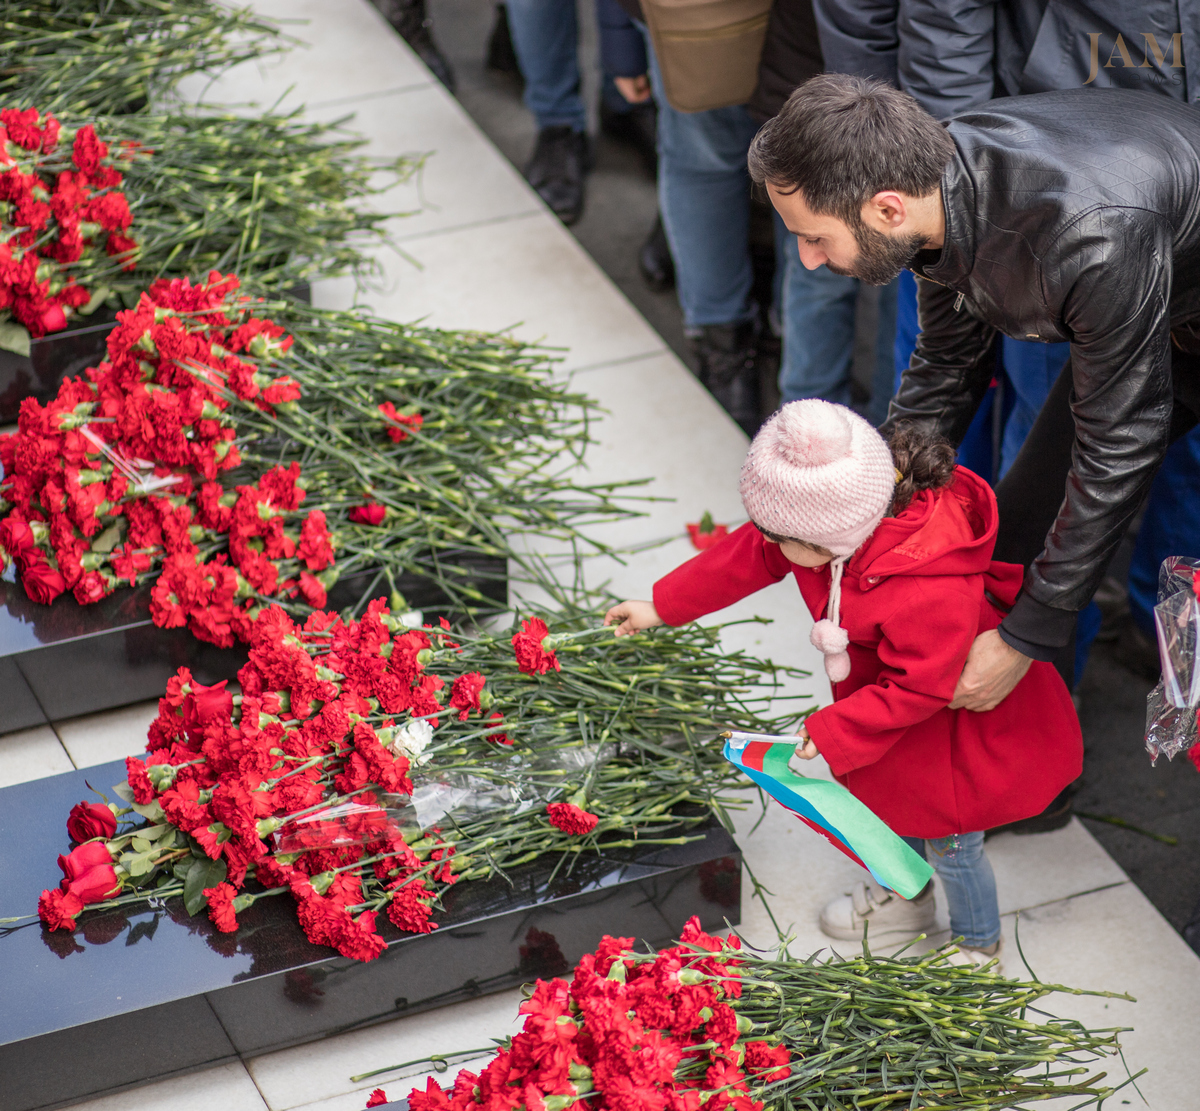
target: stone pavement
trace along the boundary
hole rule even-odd
[[[671,350],[567,231],[549,214],[461,107],[439,87],[365,0],[256,0],[253,6],[269,15],[307,20],[288,29],[311,46],[260,65],[247,65],[209,89],[207,96],[230,103],[302,105],[323,119],[355,111],[353,127],[370,139],[372,153],[432,152],[422,179],[384,199],[388,209],[420,211],[393,224],[404,253],[382,252],[386,280],[360,296],[349,282],[325,282],[314,291],[319,305],[347,306],[357,298],[389,317],[452,327],[503,328],[565,348],[562,370],[608,409],[586,461],[595,480],[654,476],[648,492],[668,500],[649,504],[646,517],[611,527],[604,538],[642,549],[622,563],[598,561],[587,572],[593,585],[608,579],[617,593],[644,597],[654,578],[690,555],[681,526],[709,508],[719,520],[739,520],[736,478],[746,440],[695,381]],[[1075,822],[1059,833],[1034,837],[1000,836],[988,844],[999,882],[1010,970],[1023,973],[1012,941],[1019,911],[1021,942],[1032,967],[1043,980],[1133,993],[1137,1005],[1063,997],[1055,1009],[1099,1025],[1130,1025],[1125,1054],[1132,1067],[1151,1067],[1141,1087],[1154,1111],[1195,1111],[1191,1034],[1200,1018],[1200,961],[1082,824]],[[517,994],[507,992],[86,1103],[87,1111],[190,1111],[220,1106],[225,1111],[349,1111],[363,1106],[368,1091],[381,1082],[393,1098],[405,1095],[411,1082],[389,1077],[354,1085],[349,1075],[432,1053],[486,1046],[515,1029]],[[827,945],[815,926],[819,906],[862,874],[851,863],[774,805],[756,830],[753,808],[739,819],[739,838],[749,865],[770,891],[775,917],[796,935],[792,953],[804,954]],[[146,704],[0,739],[0,783],[11,783],[106,761],[141,750],[153,707]],[[775,623],[730,629],[726,638],[783,663],[810,668],[817,662],[806,638],[810,623],[795,592],[782,584],[720,616],[769,615]],[[744,899],[742,932],[755,944],[769,945],[775,936],[762,906]],[[826,683],[811,678],[800,685],[819,704],[829,697]]]

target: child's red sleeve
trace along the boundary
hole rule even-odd
[[[949,705],[979,624],[980,592],[965,580],[940,579],[908,581],[902,602],[881,625],[882,639],[876,651],[882,667],[876,680],[809,716],[805,723],[808,733],[836,776],[875,763],[911,728]]]
[[[783,555],[778,546],[767,541],[752,523],[748,522],[713,547],[686,562],[656,582],[653,589],[653,601],[659,615],[668,626],[679,626],[726,607],[757,591],[783,579],[792,571],[792,565]]]

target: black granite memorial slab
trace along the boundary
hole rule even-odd
[[[247,658],[243,647],[225,650],[197,640],[185,629],[164,630],[154,625],[149,614],[151,582],[116,592],[97,603],[81,607],[70,594],[61,596],[48,606],[32,602],[16,580],[11,566],[0,580],[0,734],[160,697],[169,678],[184,665],[205,685],[233,677]],[[506,561],[470,553],[449,553],[446,558],[484,595],[503,604],[507,596]],[[454,615],[445,593],[431,580],[414,575],[400,577],[396,583],[410,605],[422,611],[427,622]],[[329,608],[339,609],[356,604],[364,592],[387,593],[386,583],[375,588],[375,572],[366,571],[347,576],[330,591]]]
[[[189,918],[177,898],[156,906],[85,913],[75,934],[46,931],[37,921],[1,932],[0,1105],[6,1111],[39,1111],[219,1063],[267,1052],[566,972],[607,933],[659,944],[675,938],[693,913],[709,929],[740,920],[740,852],[727,831],[710,820],[687,845],[611,851],[579,859],[569,874],[551,858],[515,869],[504,879],[464,883],[448,892],[434,934],[404,935],[382,919],[388,951],[376,961],[358,964],[306,940],[288,896],[261,900],[242,914],[236,934],[219,934],[205,915]],[[69,849],[64,820],[73,804],[90,795],[87,782],[104,791],[124,778],[124,763],[118,762],[0,789],[0,917],[33,911],[39,892],[57,879],[56,856]]]
[[[31,340],[29,356],[0,349],[0,423],[16,421],[24,397],[33,397],[44,403],[55,396],[63,379],[77,375],[105,358],[107,337],[115,324],[116,310],[100,309],[91,316],[80,319],[78,324],[62,331]]]

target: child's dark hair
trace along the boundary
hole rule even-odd
[[[951,483],[956,463],[956,451],[944,438],[911,425],[899,425],[888,439],[895,467],[901,477],[897,483],[889,515],[894,516],[906,509],[916,491],[941,488]]]

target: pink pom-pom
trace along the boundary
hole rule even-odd
[[[824,665],[827,676],[832,683],[838,683],[843,681],[849,676],[851,664],[849,654],[844,651],[838,653],[826,654],[824,658]]]
[[[817,399],[805,399],[785,405],[775,419],[773,428],[779,453],[792,465],[804,467],[823,466],[847,457],[851,453],[853,435],[851,425],[839,407],[831,403]]]
[[[848,646],[849,641],[847,631],[827,618],[823,618],[815,623],[810,634],[810,643],[825,655],[844,653]]]

